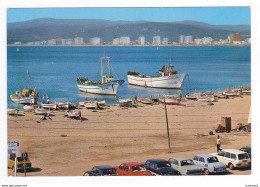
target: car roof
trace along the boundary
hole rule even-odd
[[[135,166],[144,165],[142,163],[136,162],[128,162],[124,163],[121,163],[129,166]]]
[[[245,152],[240,150],[234,149],[223,149],[222,151],[233,153],[238,154],[247,153]]]
[[[208,154],[203,153],[195,155],[196,156],[207,158],[212,157],[216,157],[213,155]]]
[[[93,166],[96,168],[101,170],[106,169],[116,169],[114,167],[105,165],[101,165],[103,166]]]
[[[146,161],[153,162],[169,162],[167,160],[161,159],[150,159]]]
[[[186,160],[190,159],[190,158],[178,156],[174,156],[176,157],[172,157],[169,159],[173,159],[181,161],[182,160]]]

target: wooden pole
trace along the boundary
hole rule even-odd
[[[167,129],[168,143],[169,149],[170,154],[171,152],[171,147],[170,142],[169,131],[168,122],[167,111],[165,99],[165,95],[164,97],[164,100],[165,112],[166,121]]]
[[[17,175],[17,157],[15,157],[15,178]]]

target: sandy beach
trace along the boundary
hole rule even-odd
[[[168,159],[173,156],[184,156],[192,158],[195,154],[202,153],[211,153],[216,152],[216,135],[208,135],[208,131],[214,129],[217,125],[221,123],[221,117],[231,117],[232,121],[232,129],[239,123],[247,124],[249,111],[251,103],[251,95],[242,95],[244,96],[232,99],[222,99],[209,106],[207,102],[189,101],[183,101],[181,106],[167,105],[168,118],[169,122],[171,146],[171,153],[169,153],[166,125],[164,105],[160,104],[156,105],[148,105],[140,104],[135,108],[121,108],[115,105],[110,106],[106,109],[97,111],[81,109],[82,117],[87,118],[82,121],[65,117],[67,111],[53,111],[50,116],[51,120],[45,120],[38,123],[40,116],[34,115],[34,113],[27,113],[23,116],[8,116],[8,140],[19,140],[21,152],[27,152],[34,168],[33,171],[27,173],[27,176],[81,176],[87,170],[91,170],[94,165],[104,165],[117,166],[124,162],[129,162],[133,161],[144,162],[148,159],[157,158]],[[233,131],[229,133],[219,133],[222,139],[222,149],[232,148],[239,149],[245,146],[251,146],[251,133]],[[244,170],[233,170],[228,174],[245,175],[251,174],[251,170],[248,169]],[[14,175],[13,171],[9,168],[8,175]],[[23,173],[18,173],[18,176],[23,176]],[[201,136],[194,136],[197,134],[201,134]]]

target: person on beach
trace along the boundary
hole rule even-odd
[[[221,151],[223,149],[220,149],[221,144],[221,140],[219,135],[218,134],[217,141],[217,152]]]

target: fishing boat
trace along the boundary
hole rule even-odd
[[[197,100],[198,94],[197,92],[196,94],[196,89],[195,89],[193,94],[186,93],[186,99],[193,100]]]
[[[132,107],[132,100],[130,99],[119,99],[118,102],[120,107]]]
[[[7,109],[7,114],[13,116],[18,116],[18,114],[19,110],[15,109]]]
[[[87,92],[97,94],[112,95],[116,95],[119,88],[124,82],[124,80],[118,80],[118,78],[116,74],[114,73],[117,78],[117,81],[110,72],[113,70],[110,63],[110,57],[106,57],[106,56],[100,58],[99,62],[101,70],[101,81],[94,82],[90,81],[87,77],[80,78],[79,76],[77,79],[77,85],[79,90],[83,92]],[[106,62],[107,62],[108,71],[108,75],[104,75],[103,68],[103,63]]]
[[[136,99],[138,100],[136,101],[144,104],[152,104],[153,103],[153,99],[151,95],[150,97],[144,97],[146,98],[142,97],[137,97]]]
[[[106,106],[106,101],[104,99],[103,101],[99,101],[98,104],[100,106]]]
[[[48,96],[47,97],[47,101],[45,102],[43,97],[43,100],[41,103],[41,106],[43,109],[56,110],[57,106],[57,103],[55,102],[51,102]]]
[[[93,100],[89,101],[85,101],[84,106],[88,109],[97,109],[98,107],[98,102]]]
[[[39,106],[37,105],[24,105],[24,108],[23,106],[24,111],[32,111]]]
[[[70,108],[71,104],[70,102],[63,103],[61,102],[57,102],[57,107],[61,109],[68,110]]]
[[[68,111],[67,112],[67,116],[70,118],[80,118],[81,116],[81,112],[80,111],[70,110]]]
[[[16,92],[16,93],[12,95],[10,95],[11,100],[14,102],[21,104],[33,104],[37,103],[39,93],[35,91],[36,88],[33,89],[25,88],[21,91],[23,92],[17,91]]]
[[[212,95],[201,95],[197,97],[197,100],[200,102],[211,102],[215,101],[215,97]]]
[[[167,95],[163,96],[160,96],[159,99],[159,103],[165,104],[164,103],[168,105],[179,105],[180,103],[179,99],[175,96],[173,95]]]
[[[229,90],[222,93],[224,94],[222,95],[234,97],[238,97],[242,94],[241,93],[240,91]]]
[[[171,61],[169,58],[169,63],[168,67],[163,66],[159,71],[156,76],[150,76],[142,75],[137,72],[130,72],[130,70],[127,74],[127,77],[129,84],[134,85],[146,87],[161,88],[167,88],[180,89],[183,81],[187,74],[178,74],[178,73],[174,68],[174,66],[170,63]]]
[[[41,108],[37,108],[35,109],[34,110],[35,114],[38,115],[49,115],[50,114],[50,110],[48,110]]]

